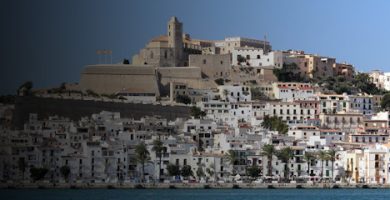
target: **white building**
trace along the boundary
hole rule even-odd
[[[373,71],[369,73],[371,80],[378,88],[384,89],[388,91],[390,91],[390,72],[387,72],[385,73],[381,71],[377,70],[373,70]]]
[[[289,127],[288,136],[294,137],[297,140],[306,140],[310,139],[310,137],[314,136],[318,136],[320,135],[320,131],[317,127],[313,126],[291,126],[293,127]]]
[[[260,40],[247,38],[241,37],[228,37],[223,40],[214,42],[216,43],[213,44],[220,49],[220,54],[230,54],[233,52],[235,48],[242,47],[246,47],[261,48],[265,50],[265,52],[269,52],[272,48],[269,42]]]
[[[334,113],[329,114],[321,113],[319,117],[321,121],[321,126],[325,128],[334,129],[339,129],[345,132],[351,133],[352,132],[356,132],[359,128],[363,128],[363,114],[359,113],[347,112],[339,112],[339,113],[332,114]]]
[[[223,86],[218,86],[218,91],[221,98],[223,100],[230,102],[247,102],[251,101],[251,92],[250,87],[246,86],[236,85],[221,85]]]
[[[217,127],[217,125],[213,120],[209,119],[188,119],[184,124],[183,132],[188,133],[190,133],[194,141],[197,141],[199,149],[200,148],[208,148],[213,146],[213,139],[214,133]]]
[[[232,65],[246,66],[257,67],[267,66],[268,67],[274,67],[281,68],[283,65],[283,56],[282,52],[275,51],[269,52],[264,53],[263,49],[261,48],[245,47],[238,47],[233,50],[232,55]]]
[[[364,115],[370,115],[374,114],[373,97],[371,96],[362,96],[354,95],[350,95],[348,96],[350,103],[350,107],[352,110],[356,110]]]
[[[275,96],[276,99],[280,99],[283,101],[290,101],[295,99],[299,99],[304,100],[315,98],[315,91],[311,84],[309,83],[288,82],[277,82],[273,83],[273,92]]]
[[[267,115],[273,116],[277,116],[280,117],[287,122],[291,120],[294,121],[294,120],[298,120],[302,121],[310,119],[314,119],[317,113],[317,109],[314,107],[301,107],[301,104],[298,102],[268,102],[266,110],[268,110],[271,112]]]
[[[331,95],[325,94],[321,94],[319,95],[318,95],[320,103],[320,109],[322,113],[334,113],[342,111],[346,112],[350,110],[350,104],[348,96],[345,94],[340,95],[334,94],[329,94]]]

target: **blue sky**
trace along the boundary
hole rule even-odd
[[[371,1],[336,0],[318,1],[298,0],[294,1],[280,0],[265,1],[257,0],[232,1],[228,0],[196,0],[191,1],[177,0],[144,0],[140,1],[108,0],[24,0],[0,1],[0,64],[1,68],[0,79],[0,94],[15,93],[16,88],[27,80],[33,81],[35,87],[45,87],[56,86],[63,82],[78,82],[80,73],[85,65],[97,63],[98,59],[95,53],[97,49],[112,49],[114,62],[119,62],[124,58],[130,58],[154,36],[165,34],[168,17],[175,15],[184,23],[184,31],[194,38],[207,39],[222,39],[228,36],[239,36],[262,39],[265,33],[275,50],[297,49],[337,58],[339,62],[345,61],[355,65],[359,71],[368,71],[374,69],[388,70],[387,56],[390,45],[390,28],[389,24],[390,14],[390,1],[381,0]]]

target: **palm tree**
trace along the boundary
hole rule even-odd
[[[206,175],[203,169],[204,165],[205,164],[198,164],[198,167],[196,173],[196,177],[197,175],[199,182],[203,177],[207,176]]]
[[[24,158],[22,156],[20,159],[19,157],[18,164],[18,168],[22,173],[22,179],[23,181],[25,177],[24,176],[27,166],[27,163],[26,163]]]
[[[137,145],[136,145],[135,149],[136,157],[136,161],[141,164],[142,168],[142,182],[144,182],[144,175],[145,163],[150,160],[149,154],[150,154],[145,143],[143,142],[142,142]]]
[[[270,144],[267,144],[263,146],[262,149],[261,155],[267,157],[268,165],[267,163],[268,170],[268,174],[266,175],[271,176],[272,176],[272,159],[274,154],[275,156],[276,152],[276,148],[275,150],[274,145]]]
[[[69,176],[71,171],[69,166],[65,165],[61,167],[60,170],[61,173],[66,182],[70,181],[69,180]]]
[[[173,176],[179,176],[180,174],[180,167],[178,165],[170,164],[170,163],[167,165],[167,169],[168,175],[172,177]]]
[[[206,173],[210,175],[209,176],[210,178],[214,176],[214,181],[216,181],[216,175],[215,166],[213,162],[207,169],[206,167]]]
[[[319,151],[318,153],[318,157],[320,161],[321,159],[321,178],[323,178],[323,171],[324,165],[324,161],[328,159],[328,155],[326,151]]]
[[[161,138],[154,140],[153,142],[153,146],[152,150],[155,151],[156,155],[159,159],[159,171],[158,175],[160,176],[158,178],[160,181],[161,177],[162,160],[162,157],[164,149],[163,142],[159,139]]]
[[[225,155],[224,157],[232,167],[233,169],[233,174],[234,172],[234,166],[237,162],[238,160],[237,153],[233,150],[228,150],[228,151]]]
[[[266,129],[268,129],[274,131],[278,131],[279,134],[283,134],[284,136],[288,131],[288,126],[280,117],[276,116],[269,117],[267,114],[264,118],[262,123],[261,124],[262,127]]]
[[[334,179],[334,161],[335,163],[336,155],[337,151],[334,149],[330,149],[329,151],[328,149],[327,155],[328,153],[328,158],[331,162],[332,176],[332,182]]]
[[[272,121],[270,117],[267,115],[265,116],[264,117],[263,122],[261,124],[262,127],[266,129],[271,129],[272,125]]]
[[[315,158],[316,158],[315,154],[314,154],[310,152],[305,152],[304,157],[304,159],[307,163],[308,171],[307,169],[307,173],[310,177],[310,166]]]
[[[223,91],[224,97],[225,95],[225,99],[227,102],[229,98],[228,97],[229,93],[228,90],[224,89]]]
[[[284,173],[284,178],[286,182],[288,179],[289,171],[289,167],[288,167],[290,159],[292,159],[294,156],[294,151],[290,148],[292,147],[285,147],[277,152],[277,156],[284,164],[285,162],[285,166],[284,168],[285,172]]]

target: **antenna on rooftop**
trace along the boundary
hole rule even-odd
[[[268,35],[264,34],[264,38],[263,45],[264,43],[263,50],[264,54],[268,53],[267,52],[266,47],[267,36]]]

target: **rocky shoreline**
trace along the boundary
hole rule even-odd
[[[224,184],[216,183],[166,183],[154,184],[150,183],[140,184],[62,184],[40,183],[30,183],[28,184],[0,184],[0,189],[354,189],[358,188],[365,189],[380,189],[378,188],[390,189],[390,185],[366,184],[346,184],[324,183],[315,184],[277,183],[264,183],[260,184],[240,183],[241,184],[233,183],[222,183]]]

